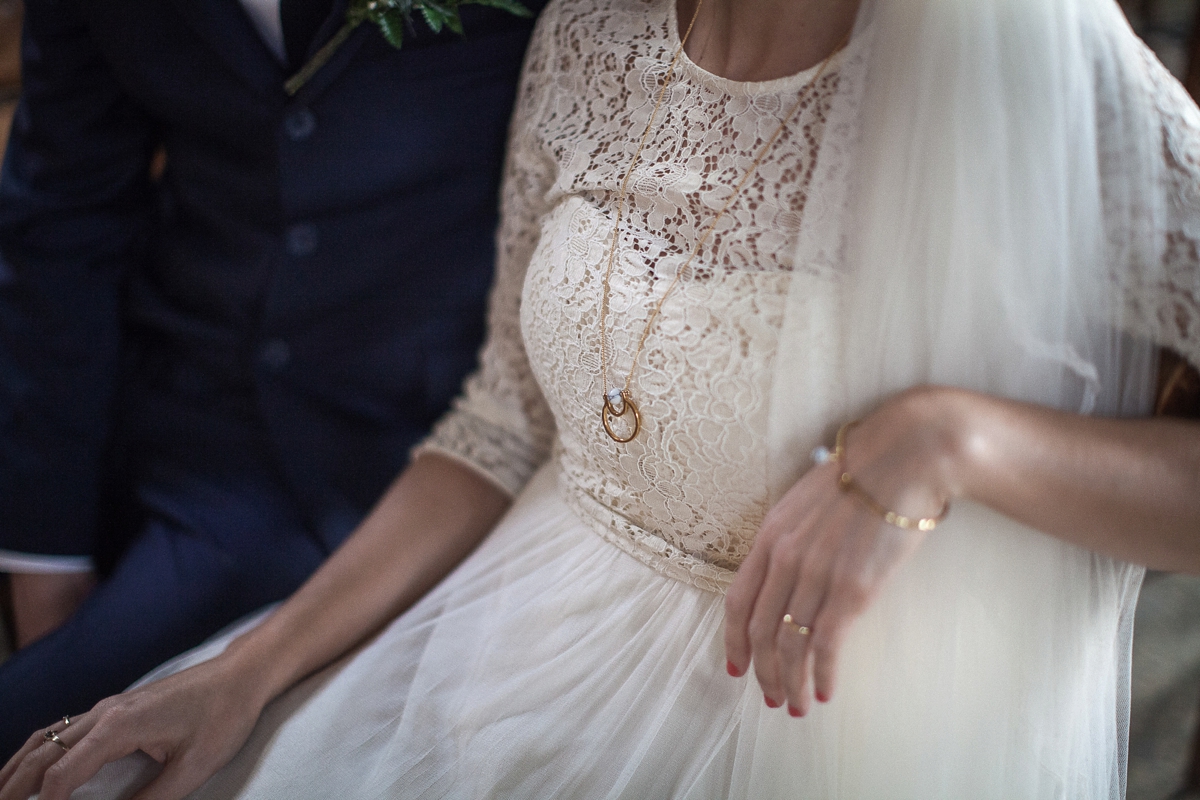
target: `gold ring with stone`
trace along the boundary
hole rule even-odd
[[[44,736],[45,741],[57,744],[64,752],[68,752],[70,748],[58,735],[58,733],[52,729],[45,731]]]
[[[798,624],[790,613],[784,615],[782,620],[783,624],[787,626],[800,635],[807,636],[811,634],[811,629],[809,626]]]

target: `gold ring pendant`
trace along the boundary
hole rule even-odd
[[[631,441],[640,433],[641,423],[639,410],[633,401],[628,390],[620,390],[619,397],[621,402],[619,410],[613,405],[613,401],[609,395],[605,395],[601,414],[604,430],[613,441],[623,444]],[[633,423],[632,431],[625,437],[620,436],[613,430],[612,419],[622,418],[632,411]]]

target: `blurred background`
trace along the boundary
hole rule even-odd
[[[1149,573],[1139,602],[1135,631],[1128,785],[1128,800],[1200,800],[1200,736],[1196,735],[1200,714],[1200,577]],[[1122,4],[1136,31],[1155,50],[1161,60],[1194,94],[1200,97],[1200,0],[1123,0]],[[0,0],[0,153],[4,148],[20,85],[19,54],[21,0]],[[10,641],[0,613],[0,662],[9,654]]]

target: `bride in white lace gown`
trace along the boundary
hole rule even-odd
[[[1078,545],[1134,560],[1195,567],[1195,542],[1170,532],[1139,546],[1102,533],[1089,543],[1027,492],[1009,501],[973,495],[953,476],[938,487],[956,496],[953,513],[932,535],[888,528],[852,495],[835,491],[835,466],[816,467],[798,486],[828,486],[829,500],[892,550],[874,583],[858,578],[862,595],[835,641],[821,640],[838,661],[807,655],[799,684],[760,662],[761,646],[743,605],[779,566],[766,548],[729,607],[738,625],[726,630],[726,595],[775,504],[846,417],[836,368],[844,287],[817,259],[801,262],[801,231],[824,220],[813,210],[822,174],[836,176],[851,135],[830,121],[857,44],[796,75],[758,82],[719,78],[682,52],[674,0],[558,0],[546,10],[530,49],[510,144],[489,339],[463,397],[416,454],[416,463],[469,472],[516,501],[476,550],[376,636],[273,699],[241,747],[197,734],[169,746],[152,731],[113,749],[83,744],[145,711],[132,700],[56,728],[73,751],[61,754],[51,741],[30,752],[65,763],[44,796],[70,789],[104,761],[139,747],[169,765],[164,794],[188,790],[204,778],[182,775],[177,762],[227,763],[192,798],[454,798],[1105,798],[1122,796],[1132,614],[1142,569]],[[1170,157],[1163,191],[1177,226],[1154,277],[1127,287],[1126,331],[1200,360],[1200,204],[1200,116],[1181,89],[1126,30],[1119,32]],[[881,481],[865,453],[916,404],[942,415],[970,394],[929,388],[889,402],[850,436],[847,455],[863,484],[889,504],[934,511],[941,496]],[[1197,513],[1167,440],[1195,446],[1195,429],[1165,421],[1144,429],[1158,455],[1146,456],[1121,428],[1083,458],[1104,461],[1113,452],[1145,468],[1166,510],[1187,526]],[[359,550],[364,565],[343,586],[413,581],[404,598],[354,595],[362,607],[402,608],[452,565],[416,568]],[[157,763],[137,753],[106,767],[74,797],[123,797],[158,773]],[[630,372],[642,430],[628,443],[614,442],[601,424],[599,399]],[[288,677],[307,674],[377,625],[378,611],[344,612],[345,644],[330,644],[314,622],[312,657]],[[223,708],[211,671],[172,678],[185,708]],[[1027,418],[1025,439],[1079,447],[1030,407],[996,404],[993,412]],[[214,657],[258,618],[147,676],[143,685]],[[623,182],[664,80],[668,88],[629,181],[611,274],[606,277]],[[818,608],[787,605],[812,634],[779,627],[780,653],[824,632]],[[1072,510],[1100,502],[1080,488],[1087,476],[1042,492]],[[392,503],[453,505],[432,481],[389,496]],[[782,467],[772,417],[786,387],[792,435]],[[324,601],[319,573],[306,611],[291,613],[290,648],[310,633],[295,621]],[[694,246],[747,171],[752,176],[689,264]],[[241,683],[228,683],[229,695],[251,707],[264,700]],[[1055,539],[1007,518],[1022,505]],[[797,102],[796,112],[756,167],[752,159]],[[804,368],[791,384],[776,379],[784,355]],[[251,675],[278,682],[274,659],[259,660]],[[251,720],[197,722],[246,735]],[[989,474],[989,484],[1006,490],[1008,464]],[[602,338],[612,361],[602,376]]]

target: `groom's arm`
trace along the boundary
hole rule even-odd
[[[102,455],[106,442],[120,340],[118,314],[121,279],[146,238],[149,208],[149,154],[153,144],[151,123],[118,86],[69,3],[44,0],[26,4],[22,51],[22,89],[0,178],[0,552],[0,569],[16,573],[13,584],[18,636],[22,644],[50,630],[69,615],[91,584],[90,561],[95,533]]]

